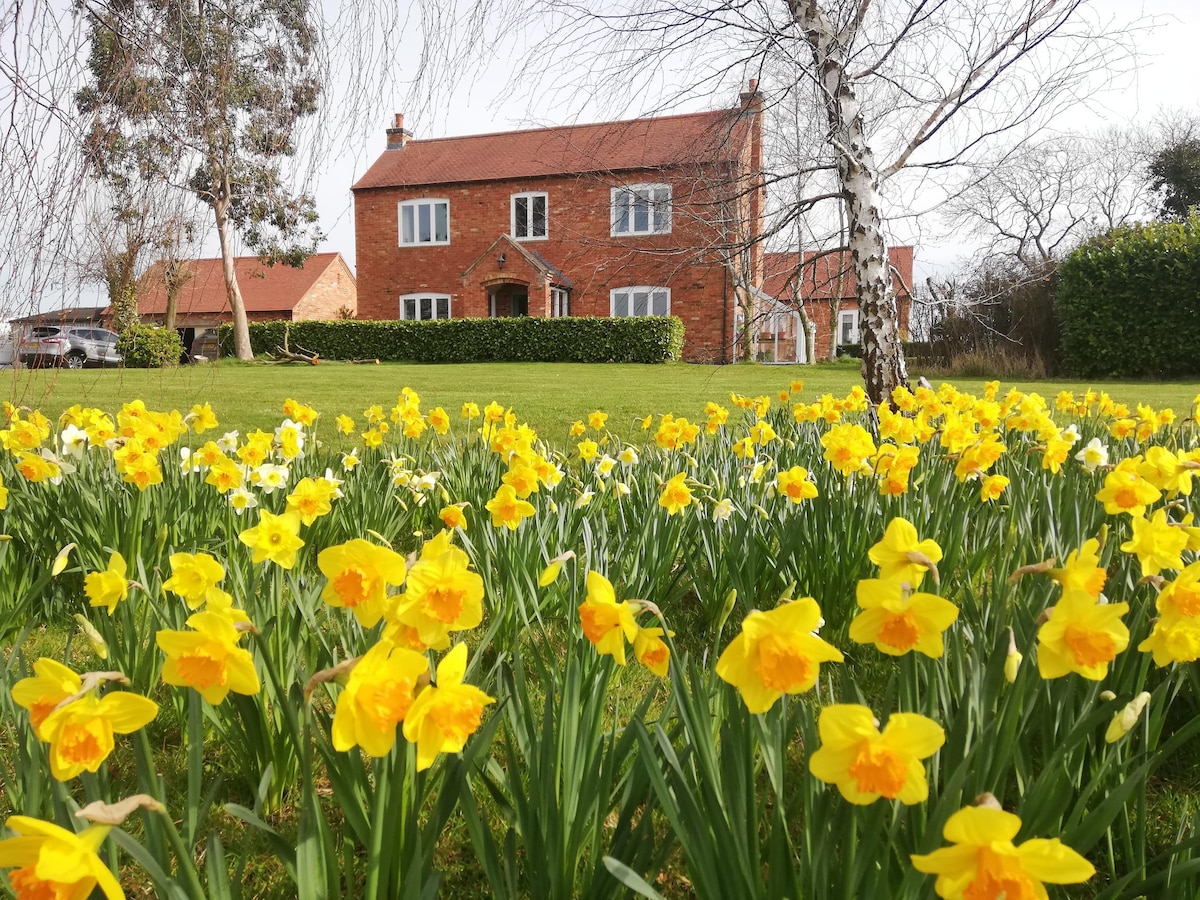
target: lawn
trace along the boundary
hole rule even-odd
[[[857,365],[850,362],[812,366],[709,366],[674,364],[660,366],[563,364],[355,365],[328,362],[319,366],[281,366],[224,362],[166,370],[13,371],[8,373],[7,396],[10,401],[55,414],[76,403],[112,410],[137,397],[153,409],[188,409],[194,403],[210,401],[223,427],[242,431],[275,426],[282,401],[291,396],[332,416],[344,412],[357,418],[368,405],[378,403],[389,409],[404,385],[417,390],[426,409],[440,405],[455,415],[464,401],[497,402],[512,408],[538,430],[554,435],[562,425],[598,408],[609,412],[612,430],[626,434],[635,417],[668,412],[698,419],[707,400],[724,400],[732,390],[747,395],[776,394],[795,378],[805,382],[804,397],[811,400],[827,392],[839,397],[860,381]],[[1200,388],[1200,383],[1112,383],[1093,384],[1129,406],[1141,402],[1186,413]],[[1059,390],[1081,390],[1079,382],[1015,382],[1022,390],[1039,392],[1050,400]],[[960,389],[981,393],[983,379],[953,379]]]

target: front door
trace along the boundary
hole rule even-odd
[[[528,293],[515,291],[510,295],[510,316],[515,317],[528,315]]]

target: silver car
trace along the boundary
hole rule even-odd
[[[74,369],[120,365],[122,358],[116,351],[117,334],[106,329],[77,326],[33,326],[19,344],[18,355],[21,362],[29,367],[44,366],[64,367]]]

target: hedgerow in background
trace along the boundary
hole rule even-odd
[[[254,354],[270,353],[287,343],[291,349],[301,348],[322,358],[334,360],[367,359],[429,363],[496,362],[606,362],[657,363],[680,360],[684,334],[683,322],[676,316],[654,317],[471,318],[422,321],[318,321],[254,323],[249,327]],[[232,333],[228,325],[220,328],[221,355],[227,355],[232,349]]]
[[[1062,325],[1063,366],[1068,373],[1080,377],[1180,378],[1200,374],[1200,355],[1195,350],[1200,341],[1200,217],[1194,215],[1182,222],[1154,222],[1117,229],[1084,243],[1062,262],[1057,298]]]
[[[932,898],[956,878],[967,895],[1040,894],[1041,883],[1072,885],[1057,897],[1193,896],[1200,887],[1200,849],[1188,775],[1200,726],[1194,665],[1200,654],[1200,533],[1193,523],[1199,413],[1126,407],[1092,391],[1046,399],[989,383],[978,397],[951,388],[897,392],[873,422],[862,392],[809,398],[797,382],[771,396],[716,398],[703,407],[639,419],[635,441],[614,434],[604,410],[581,410],[563,442],[543,439],[497,402],[429,409],[406,387],[393,405],[325,412],[289,399],[273,429],[222,435],[212,405],[161,413],[134,402],[115,412],[72,407],[60,422],[9,406],[1,460],[0,637],[9,650],[0,680],[0,802],[21,842],[2,846],[11,885],[46,891],[33,851],[71,860],[53,872],[84,893],[115,867],[127,888],[185,897],[627,896]],[[328,450],[334,428],[358,446]],[[74,837],[77,809],[96,824]]]
[[[124,366],[131,368],[160,368],[178,365],[182,354],[182,343],[178,333],[173,329],[167,329],[154,325],[139,323],[130,327],[123,332],[118,339],[116,350],[122,357]]]

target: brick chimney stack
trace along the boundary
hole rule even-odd
[[[408,141],[412,139],[412,133],[404,128],[404,113],[394,113],[394,126],[386,130],[387,139],[386,150],[393,150],[402,149]]]

